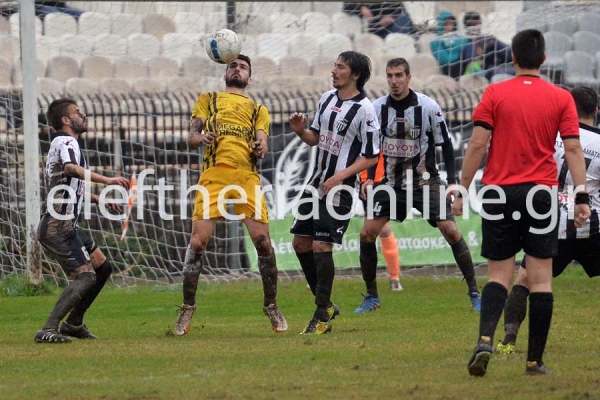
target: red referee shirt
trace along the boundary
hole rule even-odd
[[[482,180],[485,185],[509,185],[527,183],[532,183],[550,186],[557,185],[557,168],[553,157],[557,132],[563,139],[579,137],[578,117],[574,101],[569,92],[532,75],[521,75],[509,80],[488,86],[473,114],[474,126],[482,126],[492,131],[488,157]]]

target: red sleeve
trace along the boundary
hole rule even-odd
[[[565,103],[559,124],[559,129],[560,135],[563,140],[571,138],[579,138],[579,125],[577,112],[576,107],[574,100],[571,95],[567,92],[565,98]]]
[[[476,107],[473,113],[472,120],[473,118],[474,125],[480,125],[485,127],[486,129],[493,130],[494,125],[493,104],[493,86],[489,86],[484,92],[480,102]]]

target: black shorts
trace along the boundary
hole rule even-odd
[[[428,209],[426,210],[424,206],[424,196],[426,188],[417,188],[411,192],[413,199],[411,208],[417,209],[432,227],[437,227],[437,222],[441,221],[454,220],[451,208],[451,204],[445,196],[442,200],[440,196],[443,186],[441,180],[434,180],[426,187],[429,193]],[[405,220],[409,211],[407,208],[408,194],[406,190],[395,190],[389,186],[383,189],[384,184],[374,186],[374,191],[377,190],[373,196],[372,217],[377,218],[386,217],[401,222]],[[367,204],[367,200],[362,199],[366,217],[370,216]]]
[[[313,202],[304,202],[299,205],[298,210],[298,218],[295,218],[289,233],[301,236],[311,236],[313,240],[328,243],[332,243],[341,244],[344,234],[348,227],[350,222],[350,218],[344,219],[339,219],[331,215],[327,208],[326,203],[324,199],[316,199],[318,210],[318,219],[314,215],[308,218],[303,218],[299,216],[307,216],[311,214],[313,210]],[[339,215],[344,215],[349,217],[351,212],[351,206],[329,206]],[[304,191],[300,201],[313,197],[310,193]]]
[[[72,273],[82,266],[90,263],[90,255],[97,247],[94,241],[80,230],[73,227],[72,219],[63,221],[55,219],[48,214],[44,214],[41,219],[38,229],[38,239],[44,248],[46,253],[57,261],[66,273]]]
[[[527,208],[527,193],[537,185],[531,183],[526,184],[514,185],[499,187],[505,192],[506,200],[503,204],[482,204],[482,210],[489,215],[502,217],[500,219],[492,220],[482,215],[482,243],[481,256],[491,260],[504,260],[514,256],[522,249],[531,256],[544,259],[553,257],[557,254],[558,240],[558,225],[559,205],[557,200],[546,190],[537,191],[531,201],[530,208],[539,214],[550,214],[544,218],[537,218],[530,214]],[[493,190],[489,190],[483,194],[483,199],[499,199],[499,193]],[[548,229],[547,233],[534,233],[530,229]]]
[[[600,234],[595,234],[588,238],[578,239],[564,239],[558,240],[558,254],[553,259],[552,267],[553,269],[553,278],[561,275],[569,264],[574,260],[578,262],[583,268],[587,275],[591,278],[600,276]],[[520,265],[526,269],[526,260]]]

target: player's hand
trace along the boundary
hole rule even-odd
[[[119,204],[113,203],[107,203],[104,205],[106,209],[110,213],[114,215],[118,215],[123,213],[123,209],[122,208]]]
[[[256,157],[260,159],[264,158],[266,154],[266,144],[259,140],[253,142],[252,145],[253,152]]]
[[[367,199],[366,192],[368,188],[368,187],[372,187],[374,184],[374,180],[370,179],[367,179],[363,184],[362,182],[360,193],[360,198],[364,200],[366,200]]]
[[[114,177],[108,179],[108,185],[118,185],[124,187],[125,189],[129,189],[129,181],[127,178],[123,177]]]
[[[202,134],[201,133],[200,138],[201,142],[203,146],[210,146],[216,139],[218,135],[218,133],[214,132],[206,132]]]
[[[344,180],[337,174],[335,174],[332,176],[324,182],[324,190],[325,194],[328,194],[330,190],[331,190],[335,187],[342,184]]]
[[[461,197],[455,197],[454,201],[451,206],[452,210],[452,214],[456,216],[459,216],[463,214],[463,198]]]
[[[302,113],[293,113],[290,117],[290,125],[293,131],[298,134],[304,132],[304,130],[306,126],[307,120],[306,116]]]
[[[575,205],[574,214],[574,225],[578,228],[584,225],[586,221],[587,221],[591,214],[590,208],[588,204],[577,204]]]
[[[451,202],[452,203],[458,196],[459,191],[458,190],[458,185],[454,184],[450,184],[447,189],[447,200]]]

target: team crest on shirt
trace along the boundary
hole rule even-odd
[[[335,122],[335,127],[338,132],[342,131],[346,129],[348,125],[348,121],[345,119],[340,119]]]
[[[421,128],[419,127],[414,127],[416,128],[408,129],[406,132],[406,136],[411,139],[415,139],[419,137],[421,133]]]

